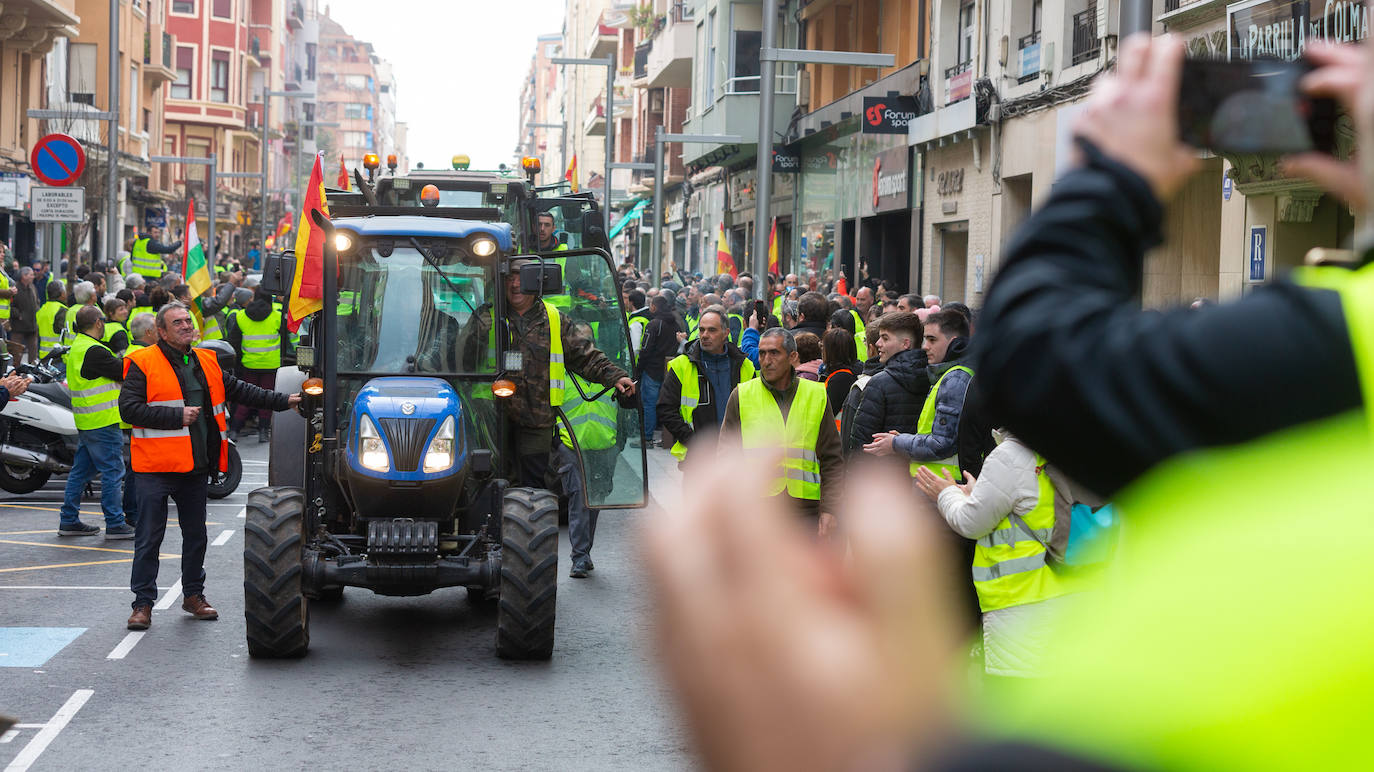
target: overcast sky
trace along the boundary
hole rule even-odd
[[[320,5],[355,38],[372,43],[377,54],[393,63],[397,86],[398,119],[409,123],[408,150],[412,167],[419,161],[429,168],[448,168],[452,155],[466,152],[475,168],[495,168],[497,164],[510,161],[517,142],[518,101],[522,78],[527,74],[537,35],[561,31],[565,0],[320,0]]]

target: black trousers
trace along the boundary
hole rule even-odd
[[[160,550],[167,526],[169,498],[176,503],[183,542],[181,565],[182,592],[187,597],[203,593],[205,580],[204,561],[207,548],[207,506],[209,475],[204,473],[135,473],[139,509],[135,529],[135,553],[131,576],[131,590],[136,594],[132,606],[151,605],[156,601]]]

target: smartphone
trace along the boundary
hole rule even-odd
[[[1219,153],[1268,153],[1285,154],[1315,151],[1330,154],[1334,152],[1338,107],[1333,99],[1307,97],[1300,90],[1300,79],[1313,68],[1304,60],[1289,61],[1270,59],[1231,61],[1203,59],[1185,59],[1178,105],[1179,134],[1185,144]]]

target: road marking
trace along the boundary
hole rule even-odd
[[[0,573],[41,570],[59,568],[92,566],[125,563],[132,563],[133,557],[118,559],[70,563],[40,565],[8,568],[0,568]],[[179,555],[162,554],[159,559],[180,559]]]
[[[123,659],[137,644],[146,633],[146,631],[137,631],[128,633],[122,641],[107,655],[107,659]]]
[[[124,586],[79,586],[57,585],[0,585],[0,590],[35,590],[40,591],[63,590],[111,590],[128,591],[130,587]]]
[[[220,533],[211,544],[211,546],[224,546],[232,537],[234,533],[234,529],[227,529]]]
[[[154,606],[154,610],[165,610],[171,607],[181,593],[182,587],[181,581],[179,579],[168,589],[161,600]]]
[[[26,772],[31,766],[68,724],[94,693],[92,689],[77,690],[14,759],[6,768],[4,772]]]
[[[11,544],[25,546],[33,546],[80,550],[103,551],[134,555],[134,550],[130,549],[122,549],[103,547],[95,547],[79,545],[21,541],[0,539],[0,544]]]
[[[243,507],[240,511],[236,516],[237,518],[242,519],[246,519],[246,507]]]
[[[41,667],[79,637],[87,629],[80,627],[0,627],[0,668],[20,667],[33,668]]]
[[[60,512],[61,506],[53,507],[45,507],[29,505],[12,504],[0,502],[0,508],[9,508],[56,512]],[[79,514],[90,515],[102,515],[102,510],[94,510],[92,511],[79,511]]]

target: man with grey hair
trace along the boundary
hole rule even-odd
[[[84,280],[76,283],[73,287],[72,292],[73,299],[77,305],[90,306],[94,306],[95,296],[95,287],[92,282]]]
[[[132,319],[129,324],[130,345],[128,351],[130,352],[139,349],[157,344],[156,321],[155,316],[151,314],[141,314]]]
[[[926,294],[923,298],[924,307],[928,309],[936,307],[941,304],[941,299],[938,295],[932,294]]]
[[[783,499],[800,515],[814,520],[813,526],[820,537],[828,537],[838,525],[834,516],[840,505],[845,470],[840,439],[823,384],[796,377],[798,358],[795,338],[790,331],[774,327],[763,332],[759,342],[760,377],[740,383],[728,398],[721,436],[746,451],[776,451],[781,444],[782,458],[769,488],[773,495]]]

